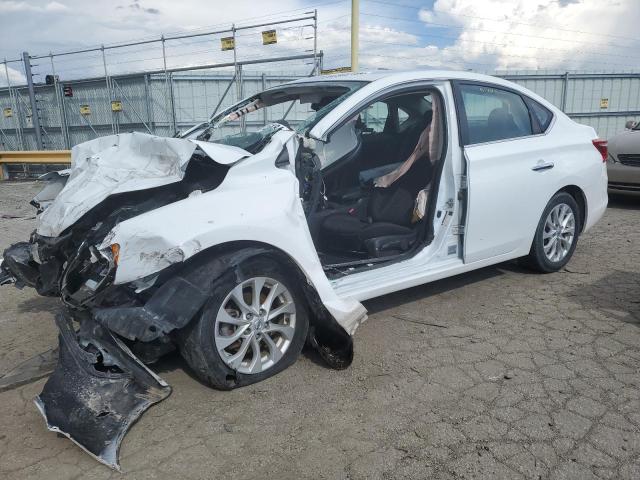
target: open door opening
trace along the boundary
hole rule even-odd
[[[433,215],[446,147],[446,128],[442,97],[436,89],[423,87],[385,97],[366,106],[333,132],[326,143],[317,142],[312,148],[302,148],[296,168],[300,181],[302,198],[306,200],[307,220],[318,255],[329,277],[333,278],[398,261],[411,256],[433,240]]]

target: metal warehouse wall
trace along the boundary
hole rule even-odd
[[[217,106],[219,111],[236,102],[239,95],[245,97],[264,89],[300,77],[284,74],[243,73],[241,82],[233,81],[233,72],[192,71],[171,74],[168,81],[163,74],[140,74],[110,78],[113,95],[109,96],[106,79],[78,80],[58,84],[59,91],[57,96],[53,85],[36,85],[36,97],[40,111],[44,148],[49,149],[63,149],[93,138],[118,132],[138,131],[164,135],[172,135],[173,123],[178,131],[207,120]],[[572,73],[500,72],[496,74],[515,82],[537,93],[564,110],[578,122],[593,126],[601,137],[607,138],[624,129],[627,119],[640,119],[640,73]],[[34,130],[31,123],[31,108],[26,87],[13,87],[11,96],[8,89],[0,89],[0,150],[27,150],[36,149]],[[307,108],[296,107],[286,117],[294,122],[305,117]],[[263,119],[248,121],[247,128],[251,130],[264,124]],[[111,99],[122,101],[122,111],[112,112]],[[71,86],[73,97],[63,97],[63,86]],[[88,106],[90,113],[80,114],[82,104]],[[229,132],[237,130],[235,126],[228,126]]]
[[[602,138],[608,138],[623,130],[626,121],[632,119],[640,120],[640,73],[564,73],[544,74],[529,72],[502,72],[497,75],[526,87],[559,107],[577,122],[592,126]]]

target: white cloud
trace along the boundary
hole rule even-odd
[[[443,60],[456,58],[478,69],[545,69],[626,70],[640,67],[640,60],[638,56],[637,21],[640,16],[640,3],[636,0],[568,1],[548,0],[514,0],[507,2],[499,0],[437,0],[432,10],[420,10],[419,17],[425,24],[425,32],[442,29],[441,25],[451,25],[459,27],[451,31],[459,33],[453,46],[442,48],[438,53]]]
[[[68,9],[69,8],[65,5],[56,1],[52,1],[42,5],[36,5],[23,1],[8,0],[0,2],[0,12],[60,12]]]
[[[10,66],[7,67],[7,71],[5,71],[4,65],[0,65],[0,87],[7,87],[7,79],[6,74],[8,70],[9,80],[11,83],[11,85],[21,85],[26,83],[26,78],[21,72]]]
[[[372,3],[363,6],[360,35],[360,69],[433,67],[486,70],[503,69],[552,69],[619,70],[640,69],[640,40],[636,40],[637,21],[640,16],[640,0],[437,0],[431,9],[385,7],[374,20],[364,13],[377,7]],[[28,1],[0,0],[0,26],[3,30],[3,40],[0,44],[0,57],[17,58],[22,51],[39,54],[127,41],[187,30],[217,29],[235,22],[256,23],[304,13],[314,7],[301,0],[262,0],[258,10],[254,0],[239,0],[225,3],[225,9],[212,8],[210,0],[92,0]],[[350,61],[350,27],[349,2],[319,6],[318,48],[325,51],[325,67],[346,66]],[[312,30],[284,29],[278,26],[278,45],[262,47],[258,30],[238,39],[239,58],[251,58],[301,53],[312,48]],[[169,66],[181,66],[228,61],[232,58],[231,52],[220,52],[218,37],[202,37],[198,39],[172,42],[168,47]],[[124,50],[108,50],[109,69],[113,73],[162,67],[159,43]],[[55,59],[62,77],[69,75],[76,77],[102,74],[102,64],[99,52]],[[273,64],[273,71],[290,71],[293,64]],[[34,71],[41,75],[48,73],[48,62],[44,61]],[[301,61],[298,68],[307,68]],[[25,34],[37,31],[38,35]]]
[[[65,5],[55,1],[54,1],[47,3],[44,8],[46,11],[53,12],[58,12],[68,10],[68,7]]]

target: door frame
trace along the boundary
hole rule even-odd
[[[354,115],[373,103],[395,96],[415,92],[423,92],[438,95],[443,109],[442,119],[443,125],[443,148],[437,164],[434,168],[434,174],[432,182],[437,187],[431,190],[430,198],[425,215],[421,220],[422,225],[419,226],[419,241],[408,251],[396,256],[369,259],[353,262],[354,268],[346,276],[361,272],[389,266],[402,261],[411,259],[426,247],[433,242],[434,234],[433,219],[436,213],[438,193],[440,188],[445,161],[453,145],[450,142],[450,131],[446,98],[447,94],[445,85],[448,81],[427,79],[392,85],[378,91],[355,103],[335,122],[322,133],[323,142],[329,142],[331,134],[348,122]]]

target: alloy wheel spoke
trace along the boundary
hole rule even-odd
[[[244,314],[250,313],[254,313],[252,307],[245,302],[243,292],[245,284],[241,283],[232,290],[231,297],[235,303],[242,312]]]
[[[252,282],[252,302],[251,306],[256,313],[260,310],[260,299],[261,293],[265,283],[265,278],[261,277],[255,277]]]
[[[282,358],[283,354],[280,349],[268,333],[262,336],[269,350],[269,358],[274,364]]]
[[[551,239],[544,247],[545,253],[549,256],[552,250],[553,246],[556,241],[555,239]]]
[[[216,331],[216,343],[219,350],[224,350],[230,345],[234,343],[239,340],[249,327],[249,325],[245,324],[237,328],[235,332],[230,335],[220,335]]]
[[[261,354],[260,343],[255,335],[250,340],[253,358],[249,367],[249,372],[253,374],[258,373],[262,371],[262,358]]]
[[[275,323],[270,323],[268,327],[263,331],[268,334],[273,333],[279,333],[287,340],[292,340],[295,330],[294,328],[288,325],[284,325]]]
[[[240,366],[246,355],[252,340],[254,339],[255,335],[253,332],[248,337],[244,339],[240,348],[237,352],[227,359],[227,362],[230,367],[236,369]]]
[[[228,312],[227,312],[225,308],[221,308],[217,315],[217,321],[221,323],[229,324],[238,326],[242,326],[247,325],[248,322],[242,317],[234,317]]]
[[[543,233],[543,239],[547,239],[553,237],[554,233],[555,235],[555,231],[554,229],[550,229],[549,231],[544,230]]]
[[[265,311],[270,312],[272,306],[275,299],[282,294],[285,290],[280,283],[276,282],[277,283],[272,284],[270,288],[269,292],[265,300],[262,304],[262,307]]]
[[[295,313],[295,304],[291,301],[287,301],[287,302],[279,306],[275,309],[269,313],[268,318],[267,316],[268,321],[272,321],[282,314],[291,314]]]

